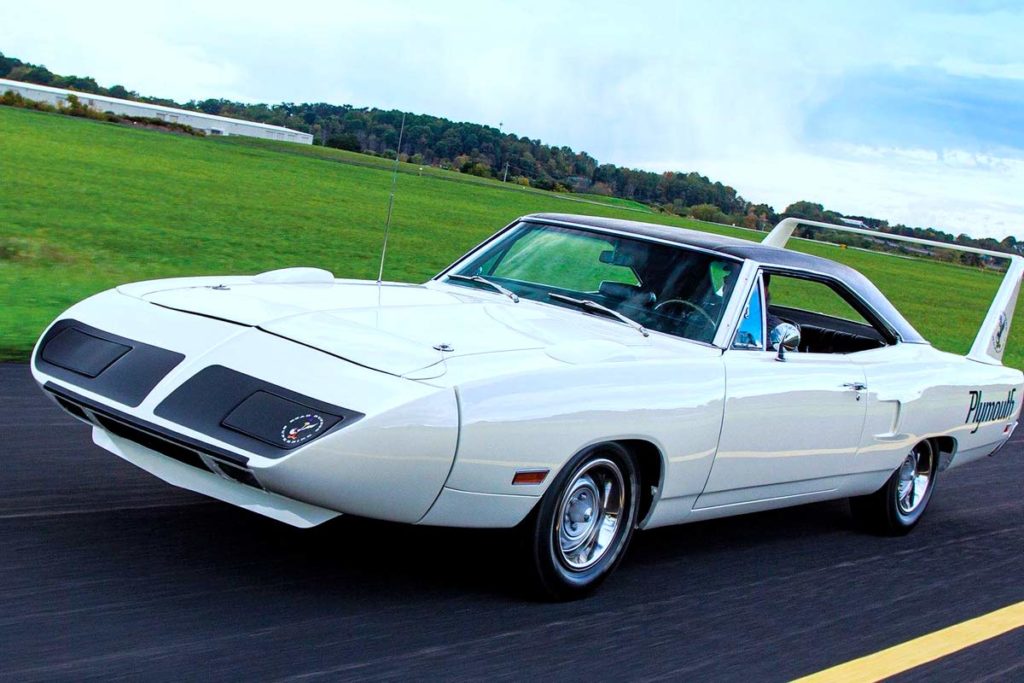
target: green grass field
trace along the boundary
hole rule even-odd
[[[391,179],[389,160],[330,149],[239,138],[205,139],[135,129],[52,114],[0,107],[0,359],[25,359],[42,328],[72,302],[122,282],[181,275],[253,273],[297,264],[324,267],[342,277],[375,278]],[[763,235],[654,213],[639,214],[635,203],[594,196],[566,196],[441,170],[401,164],[385,278],[421,282],[500,227],[523,214],[542,211],[577,213],[643,220],[754,239]],[[849,263],[872,279],[936,347],[965,353],[1001,278],[996,274],[921,260],[911,260],[800,241],[795,248]],[[1024,367],[1024,349],[1017,348],[1024,312],[1017,314],[1006,363]]]

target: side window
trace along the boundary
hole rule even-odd
[[[863,325],[870,325],[867,320],[828,285],[821,282],[777,275],[771,275],[768,288],[769,298],[769,306],[779,306],[844,320]]]
[[[764,273],[763,278],[769,330],[782,322],[794,323],[800,330],[799,351],[809,353],[846,354],[886,346],[884,331],[879,328],[851,303],[850,295],[839,284],[822,280],[803,278],[777,273]]]
[[[763,332],[764,328],[764,316],[762,307],[761,284],[759,280],[752,291],[751,296],[745,308],[732,345],[735,349],[758,350],[764,350]]]

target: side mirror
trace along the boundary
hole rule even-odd
[[[769,340],[772,348],[778,351],[777,361],[785,361],[785,351],[793,351],[797,349],[801,340],[801,336],[799,328],[794,324],[786,322],[782,322],[772,329],[769,336]]]

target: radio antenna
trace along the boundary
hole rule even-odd
[[[403,111],[398,144],[395,156],[391,189],[388,204],[384,238],[377,281],[379,286],[382,281],[383,271],[392,216],[397,179],[399,168],[399,161],[400,151],[404,133],[406,115]]]

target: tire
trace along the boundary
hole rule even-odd
[[[634,460],[622,446],[609,443],[588,449],[574,457],[559,473],[522,529],[530,577],[542,597],[552,600],[574,600],[590,594],[611,574],[623,558],[636,526],[638,510],[638,476]]]
[[[869,530],[882,535],[899,536],[909,533],[921,519],[934,492],[937,470],[937,453],[931,442],[925,441],[918,444],[909,452],[901,465],[892,475],[885,485],[875,493],[850,499],[851,510],[855,518],[862,522]]]

